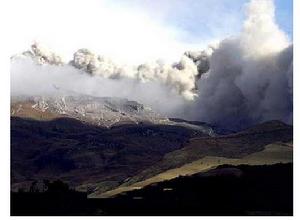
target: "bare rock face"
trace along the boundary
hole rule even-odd
[[[45,116],[48,114],[56,115],[56,117],[69,117],[77,119],[81,121],[96,125],[108,127],[122,123],[132,123],[136,124],[142,122],[147,122],[156,124],[168,120],[156,113],[149,108],[137,102],[121,98],[101,97],[95,97],[83,95],[75,96],[55,95],[57,96],[12,97],[12,107],[11,112],[12,116],[23,116],[27,114],[28,118],[32,116],[32,112],[39,112]]]
[[[63,93],[58,92],[56,95],[46,96],[16,96],[12,97],[11,116],[26,118],[31,118],[39,120],[50,120],[58,118],[63,118],[67,117],[75,119],[88,124],[110,128],[115,125],[128,124],[137,124],[144,123],[160,125],[166,125],[177,126],[203,133],[210,136],[215,136],[220,133],[209,124],[203,123],[197,123],[181,120],[170,119],[154,111],[149,107],[135,101],[129,100],[125,98],[109,97],[95,97],[87,95]]]
[[[176,122],[162,116],[140,103],[121,98],[103,97],[96,97],[77,94],[67,94],[57,93],[56,95],[46,96],[24,96],[12,97],[11,108],[11,138],[12,160],[12,189],[16,191],[20,189],[27,189],[33,180],[41,180],[46,179],[50,180],[61,179],[67,182],[72,186],[82,190],[95,190],[99,188],[106,190],[116,187],[127,178],[138,173],[162,159],[165,154],[183,147],[192,137],[206,137],[210,135],[209,131],[204,133],[201,126],[189,124],[185,122]]]

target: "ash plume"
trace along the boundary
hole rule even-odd
[[[292,124],[292,105],[293,107],[292,96],[293,54],[293,46],[289,42],[285,34],[279,29],[274,20],[274,6],[272,1],[268,0],[253,0],[247,6],[247,19],[244,23],[244,25],[241,35],[234,38],[224,39],[214,51],[210,59],[210,69],[197,83],[199,89],[197,101],[191,108],[190,118],[195,119],[208,121],[226,127],[235,127],[242,128],[258,122],[275,119],[287,122]]]
[[[168,116],[203,121],[224,127],[233,128],[243,128],[263,121],[275,119],[290,123],[292,123],[293,103],[293,47],[285,33],[280,30],[275,21],[273,0],[252,0],[246,7],[247,18],[241,32],[238,36],[226,38],[214,46],[210,46],[204,51],[188,51],[184,53],[179,61],[171,64],[160,61],[146,63],[136,66],[120,65],[105,57],[94,53],[87,49],[80,49],[75,52],[72,60],[67,63],[59,56],[37,43],[33,44],[32,49],[19,56],[13,56],[11,69],[12,79],[12,95],[25,94],[35,95],[55,93],[54,85],[69,91],[97,96],[111,96],[124,97],[141,102]]]
[[[187,100],[192,100],[197,96],[196,89],[196,81],[199,75],[200,75],[208,70],[208,53],[203,50],[200,54],[194,55],[190,52],[185,53],[181,58],[180,61],[172,64],[167,64],[159,60],[155,62],[140,64],[142,65],[134,66],[118,65],[109,59],[103,56],[97,55],[87,49],[80,49],[75,52],[72,60],[68,63],[63,63],[62,58],[49,50],[45,49],[45,47],[38,43],[34,43],[31,47],[31,50],[22,53],[21,56],[14,56],[13,60],[20,58],[29,58],[40,65],[46,64],[49,65],[67,65],[75,68],[94,77],[101,77],[111,79],[128,79],[143,83],[150,82],[156,82],[164,85],[174,92],[180,95]]]

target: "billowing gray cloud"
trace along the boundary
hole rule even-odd
[[[64,63],[61,58],[38,44],[34,44],[31,50],[12,59],[12,95],[26,93],[35,94],[52,92],[54,84],[65,90],[97,96],[115,96],[124,97],[142,102],[169,116],[204,121],[230,128],[234,127],[239,128],[267,120],[276,119],[291,123],[292,119],[293,57],[293,46],[289,41],[286,35],[276,25],[274,17],[274,6],[272,0],[252,0],[247,6],[247,16],[242,32],[237,36],[224,39],[214,46],[210,46],[204,51],[187,51],[179,61],[172,64],[164,63],[160,61],[133,66],[119,65],[104,57],[97,55],[86,49],[80,49],[74,53],[73,59],[68,63]]]
[[[142,64],[137,66],[132,66],[118,65],[105,57],[97,55],[86,49],[80,49],[74,53],[74,57],[68,64],[64,64],[59,56],[48,50],[43,46],[37,43],[36,43],[31,46],[32,49],[21,54],[21,56],[14,56],[13,60],[20,58],[29,58],[38,64],[43,65],[67,65],[89,74],[95,77],[101,77],[111,79],[128,79],[143,83],[148,82],[156,82],[166,86],[187,100],[192,100],[197,96],[196,87],[196,80],[200,77],[197,77],[207,71],[209,66],[208,61],[209,55],[208,51],[203,51],[198,53],[188,52],[183,55],[179,62],[171,64],[167,64],[160,61]]]
[[[276,119],[282,120],[286,122],[292,122],[292,86],[293,64],[293,46],[289,44],[286,36],[277,26],[274,21],[274,8],[272,2],[268,0],[264,1],[253,0],[248,6],[248,18],[245,22],[243,31],[238,37],[222,40],[219,45],[210,58],[210,70],[197,82],[199,90],[196,102],[191,108],[190,118],[204,120],[225,126],[245,127],[251,124],[267,120]]]

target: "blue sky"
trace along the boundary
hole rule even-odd
[[[14,43],[10,50],[10,54],[16,54],[23,50],[27,50],[29,45],[35,40],[44,44],[64,57],[72,57],[75,50],[79,48],[88,48],[99,54],[104,55],[120,62],[137,64],[150,60],[163,59],[169,61],[178,60],[185,50],[198,50],[205,49],[208,44],[220,41],[229,36],[238,35],[245,19],[245,5],[249,0],[90,0],[86,1],[80,0],[73,0],[71,5],[69,0],[29,0],[23,1],[11,0],[11,5],[18,5],[10,14],[10,24],[13,28],[11,38]],[[276,11],[276,20],[280,27],[292,38],[293,31],[292,18],[292,0],[274,0]]]
[[[277,22],[281,28],[282,29],[288,34],[291,39],[292,39],[293,31],[293,0],[275,0],[276,12],[276,18]]]
[[[241,29],[244,18],[244,6],[249,0],[162,0],[158,1],[148,0],[116,0],[113,4],[119,4],[122,6],[140,9],[144,11],[155,19],[162,21],[167,25],[179,29],[186,34],[181,36],[187,39],[182,40],[186,40],[192,43],[201,40],[221,39],[225,36],[237,34]],[[293,0],[274,0],[276,11],[276,20],[281,29],[283,29],[288,35],[290,39],[292,39],[293,31]]]

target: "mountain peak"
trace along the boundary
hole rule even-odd
[[[109,127],[115,124],[122,123],[137,123],[145,121],[153,123],[157,123],[162,120],[167,120],[167,119],[154,112],[151,108],[145,106],[135,101],[131,101],[124,98],[100,97],[96,97],[85,95],[79,95],[75,96],[69,95],[57,95],[55,96],[25,96],[13,97],[12,102],[12,116],[17,116],[23,114],[28,114],[27,117],[31,117],[32,111],[37,111],[45,114],[50,113],[58,116],[69,117],[93,124]],[[27,105],[27,109],[25,109]]]

